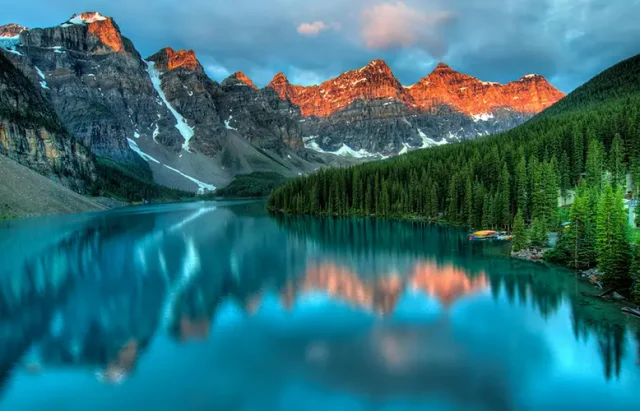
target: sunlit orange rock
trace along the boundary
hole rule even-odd
[[[250,78],[246,76],[243,72],[239,71],[231,75],[231,77],[252,88],[253,89],[257,89],[257,88]]]
[[[504,85],[492,82],[485,82],[453,70],[444,63],[440,63],[433,72],[409,88],[402,86],[383,60],[375,60],[359,70],[348,71],[333,79],[326,81],[319,85],[305,87],[291,84],[283,73],[278,73],[267,86],[275,91],[282,98],[300,107],[302,115],[326,117],[349,106],[353,102],[360,99],[386,99],[403,103],[408,106],[427,111],[440,104],[446,104],[470,116],[490,113],[500,107],[522,113],[533,114],[541,111],[561,99],[565,95],[555,88],[541,75],[527,75],[518,80]]]
[[[162,49],[146,59],[154,62],[156,71],[163,72],[172,70],[181,69],[204,72],[204,70],[198,60],[194,51],[192,50],[179,50],[177,51],[167,46],[166,48]]]
[[[7,37],[14,37],[19,36],[22,31],[28,30],[27,28],[18,24],[12,23],[4,25],[0,25],[0,38]]]
[[[362,99],[382,99],[389,98],[409,105],[413,105],[412,97],[394,76],[386,63],[382,60],[374,60],[361,69],[346,72],[334,79],[329,80],[319,85],[306,87],[291,85],[283,73],[278,73],[267,86],[275,90],[282,99],[286,99],[300,107],[301,113],[306,116],[326,117],[345,108],[355,101]]]
[[[173,70],[177,68],[184,68],[192,70],[197,70],[201,69],[201,66],[197,59],[194,50],[180,50],[176,51],[170,48],[165,48],[168,58],[168,70]]]
[[[481,81],[474,77],[460,73],[452,69],[444,63],[440,63],[433,72],[409,88],[409,92],[418,106],[425,110],[438,104],[447,104],[468,115],[478,115],[491,112],[499,108],[507,108],[517,112],[531,114],[540,112],[562,98],[564,94],[556,89],[543,77],[539,75],[527,75],[516,81],[503,85],[498,83]]]
[[[124,45],[119,31],[111,18],[107,18],[104,20],[98,20],[88,24],[88,31],[99,39],[102,43],[110,48],[115,52],[124,52]],[[85,14],[84,12],[81,17]]]

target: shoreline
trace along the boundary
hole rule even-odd
[[[621,298],[616,298],[612,295],[608,294],[604,294],[604,290],[601,285],[597,280],[600,274],[595,268],[587,270],[573,270],[565,266],[548,262],[544,258],[544,253],[552,248],[545,248],[540,250],[531,248],[527,248],[519,252],[510,251],[509,258],[512,259],[551,266],[564,268],[574,273],[580,281],[588,282],[593,285],[598,287],[602,290],[604,295],[594,295],[593,297],[606,302],[622,304],[621,312],[640,318],[640,307],[636,307],[628,298],[616,293],[615,294]],[[463,228],[468,230],[472,229],[462,225],[457,225],[441,220],[436,220],[414,216],[410,217],[406,216],[398,217],[378,217],[374,215],[353,215],[325,214],[293,214],[280,210],[269,207],[266,207],[268,213],[276,213],[284,215],[293,216],[327,217],[344,218],[362,218],[385,219],[396,221],[417,222],[422,222],[434,224],[440,224],[455,228]],[[595,282],[591,280],[595,273]]]

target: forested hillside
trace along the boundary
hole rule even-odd
[[[383,216],[419,215],[428,218],[439,218],[473,227],[510,227],[518,209],[527,221],[539,218],[548,219],[552,225],[558,199],[558,189],[565,191],[577,185],[581,180],[598,178],[604,169],[613,169],[613,182],[622,182],[627,168],[639,181],[640,165],[640,82],[637,74],[640,69],[640,56],[636,56],[605,71],[558,103],[559,108],[553,107],[525,124],[508,132],[469,142],[422,150],[387,160],[347,168],[322,170],[311,175],[291,180],[274,192],[269,201],[269,208],[296,213],[357,214]],[[628,82],[626,86],[619,83],[624,79]]]
[[[508,132],[473,141],[418,151],[384,161],[347,168],[326,170],[287,182],[273,193],[267,205],[273,210],[306,214],[361,215],[400,217],[417,217],[482,228],[512,228],[516,214],[519,225],[531,224],[535,242],[541,242],[547,230],[557,228],[565,217],[558,210],[559,198],[567,196],[578,186],[579,205],[594,210],[599,207],[612,210],[622,206],[622,198],[627,192],[626,175],[630,174],[634,182],[640,182],[640,55],[618,64],[603,72],[550,108],[523,125]],[[601,266],[600,254],[593,239],[593,252],[584,264],[573,264],[580,267]],[[601,232],[603,239],[598,240],[601,246],[613,238],[614,234],[603,232],[613,227],[608,225]],[[629,258],[615,270],[628,272]],[[596,215],[589,215],[591,227],[596,230]],[[566,248],[559,259],[571,259]],[[587,187],[596,193],[589,196]],[[601,224],[615,224],[607,220]]]

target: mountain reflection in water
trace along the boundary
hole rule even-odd
[[[372,220],[266,216],[261,202],[148,206],[96,214],[6,222],[0,225],[0,378],[0,409],[110,409],[134,404],[155,409],[306,409],[363,409],[382,404],[401,409],[483,409],[490,410],[557,409],[564,407],[623,409],[640,403],[635,387],[640,386],[639,322],[620,314],[619,305],[602,303],[591,297],[596,291],[567,272],[508,259],[503,245],[467,242],[464,231],[431,225]],[[123,383],[120,391],[107,390],[112,383]]]

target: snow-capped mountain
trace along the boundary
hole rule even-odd
[[[235,175],[258,171],[275,171],[287,177],[312,172],[321,167],[349,164],[406,153],[411,150],[455,142],[505,130],[517,125],[561,98],[562,94],[540,76],[528,75],[505,85],[487,82],[456,72],[443,64],[413,86],[402,86],[384,60],[374,60],[362,68],[344,73],[319,85],[306,87],[291,84],[281,72],[267,86],[260,89],[242,72],[235,73],[221,83],[209,79],[193,50],[177,50],[167,47],[144,59],[112,18],[96,12],[75,14],[58,26],[29,29],[13,24],[0,27],[0,50],[28,78],[55,110],[65,128],[96,155],[130,167],[149,167],[158,183],[182,189],[204,192],[228,183]]]

